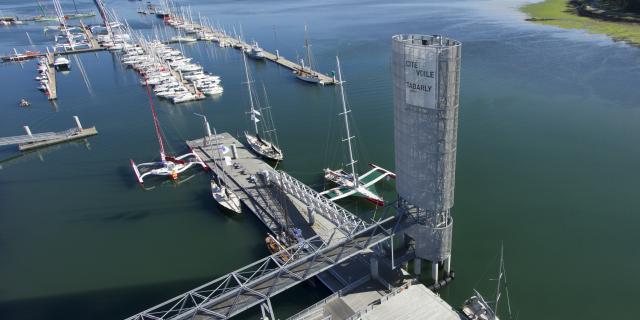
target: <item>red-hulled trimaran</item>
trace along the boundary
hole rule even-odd
[[[180,173],[184,172],[194,165],[199,165],[205,169],[207,168],[204,162],[193,152],[174,157],[166,154],[164,144],[156,111],[153,102],[148,83],[146,84],[147,92],[154,122],[155,129],[160,149],[160,161],[137,164],[131,159],[131,164],[137,179],[140,184],[144,184],[143,179],[147,176],[151,175],[168,177],[173,180],[177,180]]]

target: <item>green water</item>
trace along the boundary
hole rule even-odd
[[[572,319],[633,318],[633,305],[639,294],[638,218],[640,145],[640,50],[602,37],[526,23],[514,4],[506,1],[401,1],[385,4],[374,1],[219,1],[213,2],[190,1],[193,11],[242,30],[247,40],[257,39],[262,46],[291,58],[303,53],[303,25],[307,22],[319,70],[333,71],[335,53],[340,55],[355,123],[361,172],[369,161],[393,169],[393,116],[390,65],[390,36],[400,33],[444,34],[463,42],[463,55],[453,257],[457,278],[441,295],[456,307],[476,288],[491,294],[499,242],[504,241],[512,304],[520,319]],[[96,126],[100,134],[84,143],[64,144],[0,163],[0,319],[121,319],[267,255],[263,240],[266,229],[250,213],[236,218],[221,212],[210,200],[207,175],[194,169],[192,177],[181,184],[165,183],[145,191],[138,186],[129,167],[129,158],[139,162],[157,159],[158,150],[145,91],[134,72],[124,68],[110,52],[78,55],[91,80],[88,90],[73,59],[70,74],[58,74],[58,100],[52,105],[35,88],[35,62],[0,65],[0,136],[19,135],[25,123],[36,133],[73,127],[72,115],[78,115],[85,126]],[[321,168],[338,165],[341,159],[339,107],[335,88],[305,85],[274,63],[251,63],[255,77],[267,87],[286,160],[280,166],[304,182],[322,188]],[[246,128],[247,95],[242,83],[242,60],[237,51],[202,43],[183,47],[185,53],[221,77],[225,92],[220,98],[176,106],[156,99],[161,125],[173,153],[187,150],[183,141],[202,135],[201,123],[193,113],[205,113],[219,131],[239,132]],[[329,294],[316,283],[305,283],[274,299],[277,316],[284,318]],[[42,23],[0,28],[0,52],[29,47],[26,30],[39,48],[52,42],[42,32]],[[135,28],[150,33],[160,19],[136,15],[137,2],[107,1]],[[0,11],[22,15],[36,15],[37,5],[10,0],[0,4]],[[340,203],[363,215],[372,208],[366,201]],[[0,147],[0,160],[16,156],[15,148]],[[34,103],[28,110],[16,107],[22,96]],[[393,197],[392,186],[382,190],[388,199]],[[92,3],[78,1],[82,11]]]

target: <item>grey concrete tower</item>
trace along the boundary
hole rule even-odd
[[[411,242],[415,246],[416,258],[415,268],[419,274],[422,259],[432,261],[432,273],[434,280],[438,281],[438,267],[443,264],[445,273],[449,273],[451,264],[452,219],[450,211],[454,203],[454,195],[461,56],[461,42],[436,35],[397,35],[392,38],[392,61],[394,89],[395,129],[395,168],[397,176],[398,208],[413,224],[403,235],[404,239]]]

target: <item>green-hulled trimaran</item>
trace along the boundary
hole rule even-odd
[[[344,117],[344,121],[347,137],[342,140],[347,142],[349,154],[349,163],[346,165],[350,167],[350,174],[341,168],[335,170],[328,168],[324,169],[324,177],[328,180],[338,185],[338,186],[320,193],[333,201],[353,195],[366,198],[369,201],[379,206],[385,205],[382,197],[377,194],[374,185],[379,181],[385,178],[396,178],[394,173],[378,166],[371,164],[369,165],[374,168],[360,176],[356,171],[355,164],[358,162],[354,159],[351,140],[356,137],[351,135],[349,125],[348,114],[351,110],[347,110],[344,88],[344,82],[342,79],[339,58],[336,57],[338,76],[338,83],[340,87],[340,92],[343,112],[340,115]]]

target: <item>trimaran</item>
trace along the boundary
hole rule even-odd
[[[177,180],[180,173],[184,172],[192,166],[197,164],[206,169],[207,168],[205,164],[198,156],[198,155],[192,152],[175,157],[167,155],[165,151],[163,139],[160,129],[160,125],[153,102],[150,89],[148,84],[146,84],[147,92],[152,113],[156,134],[158,141],[160,150],[160,161],[137,164],[131,159],[130,162],[138,182],[142,185],[145,177],[151,175],[168,177],[173,180]]]
[[[347,137],[342,141],[347,143],[349,154],[349,163],[346,165],[350,167],[350,174],[343,169],[338,169],[334,170],[329,168],[324,169],[324,178],[338,185],[337,187],[319,193],[334,201],[353,195],[363,197],[369,201],[379,206],[383,206],[384,202],[383,198],[377,194],[374,185],[379,181],[383,179],[395,178],[396,175],[392,172],[373,164],[369,164],[373,169],[361,175],[357,175],[356,168],[357,160],[354,159],[352,144],[351,140],[355,138],[350,132],[348,114],[352,111],[347,109],[344,88],[344,82],[342,79],[339,58],[336,57],[338,76],[338,83],[340,87],[340,91],[342,107],[342,112],[340,115],[344,117],[344,123]]]
[[[262,109],[258,108],[255,104],[253,95],[254,91],[249,73],[247,64],[246,53],[243,53],[243,58],[246,80],[248,89],[250,108],[249,113],[251,122],[253,123],[254,131],[254,135],[245,130],[245,137],[252,149],[261,156],[268,159],[279,161],[283,160],[283,153],[279,147],[277,146],[275,141],[268,141],[264,134],[260,137],[260,131],[258,127],[258,121],[259,123]],[[275,135],[275,128],[267,128],[262,131],[268,135]]]

